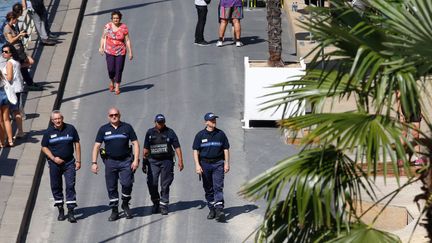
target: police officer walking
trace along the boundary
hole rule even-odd
[[[127,219],[133,218],[129,205],[134,179],[134,173],[139,164],[139,143],[135,132],[131,125],[125,122],[120,121],[120,111],[116,108],[109,108],[108,115],[109,123],[101,126],[97,134],[92,154],[92,164],[91,171],[96,174],[99,170],[97,160],[99,152],[105,165],[105,177],[108,194],[110,200],[109,205],[113,210],[108,220],[113,222],[119,218],[118,204],[119,198],[118,188],[117,184],[119,179],[122,187],[122,208]],[[133,155],[129,145],[130,140],[133,147]],[[101,149],[102,142],[105,144],[105,148]]]
[[[216,127],[216,118],[219,118],[212,112],[205,114],[204,118],[206,127],[196,134],[193,144],[193,155],[196,169],[196,173],[202,176],[203,186],[208,206],[210,211],[206,219],[215,219],[220,222],[225,222],[225,215],[223,211],[224,205],[223,189],[224,185],[224,174],[228,172],[230,168],[229,159],[229,142],[224,132]]]
[[[78,134],[74,126],[63,122],[64,117],[60,111],[54,110],[51,114],[51,123],[47,130],[44,133],[41,144],[42,146],[42,152],[46,155],[49,166],[50,176],[50,181],[51,189],[55,202],[54,206],[58,208],[59,212],[57,220],[62,221],[66,219],[63,205],[64,203],[62,174],[65,178],[66,194],[66,205],[68,209],[68,213],[67,217],[69,222],[76,223],[76,219],[74,213],[74,208],[77,206],[76,201],[76,193],[75,188],[76,170],[80,170],[81,164],[81,154],[79,138]],[[75,149],[76,159],[74,157],[74,151]]]
[[[159,113],[155,118],[155,126],[147,131],[144,142],[143,161],[143,172],[147,174],[147,183],[153,204],[152,213],[160,213],[163,215],[168,215],[169,193],[169,188],[174,178],[174,150],[178,160],[178,167],[181,172],[184,167],[183,162],[182,151],[177,136],[173,130],[165,125],[165,116]],[[159,178],[160,176],[161,193],[158,192],[158,184]]]

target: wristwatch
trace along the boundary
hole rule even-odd
[[[96,162],[91,162],[93,164],[91,165],[96,164],[98,163]]]

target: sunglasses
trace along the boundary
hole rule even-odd
[[[120,115],[117,113],[115,114],[109,114],[109,117],[118,117]]]
[[[2,49],[2,53],[4,53],[9,54],[10,52],[11,51],[3,50]]]

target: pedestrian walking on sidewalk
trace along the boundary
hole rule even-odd
[[[4,148],[5,146],[12,147],[14,146],[12,134],[12,128],[10,118],[10,114],[9,107],[10,103],[6,94],[5,89],[6,82],[8,82],[9,83],[2,73],[1,71],[0,74],[0,148]],[[5,144],[5,134],[7,138],[6,145]]]
[[[210,0],[195,0],[195,6],[197,10],[198,19],[197,22],[195,32],[195,40],[194,44],[201,46],[208,46],[209,44],[204,38],[204,32],[208,10],[207,5],[210,4]]]
[[[113,209],[108,221],[116,221],[119,217],[118,204],[119,200],[118,185],[118,179],[122,187],[122,208],[127,219],[133,218],[129,205],[134,181],[134,173],[138,167],[139,163],[139,143],[135,132],[131,125],[120,120],[121,114],[117,108],[110,108],[108,112],[108,117],[109,123],[101,126],[97,134],[92,154],[92,165],[91,169],[93,173],[97,174],[99,169],[97,161],[100,152],[105,168],[105,174],[106,186],[108,191],[109,201],[109,206]],[[101,148],[102,143],[105,143],[105,148]],[[131,140],[132,148],[128,145]]]
[[[121,94],[120,93],[120,85],[122,78],[122,72],[123,72],[126,54],[128,51],[129,55],[129,60],[133,60],[133,56],[129,31],[127,25],[121,22],[122,16],[121,12],[116,10],[111,13],[111,19],[112,21],[106,24],[100,41],[100,46],[99,51],[101,55],[105,54],[110,82],[109,86],[109,90],[117,95]]]
[[[175,131],[165,125],[165,116],[159,113],[155,118],[155,127],[148,129],[148,130],[145,136],[143,152],[143,172],[147,174],[147,183],[153,204],[152,213],[161,213],[163,216],[168,214],[169,197],[170,185],[172,184],[174,177],[174,159],[176,153],[178,160],[178,167],[181,172],[184,168],[183,161],[182,152],[178,138]],[[159,178],[160,176],[161,192],[159,195]]]
[[[23,115],[22,98],[22,94],[24,91],[24,82],[21,73],[20,68],[21,70],[21,65],[19,61],[14,59],[17,58],[15,48],[9,44],[5,44],[2,48],[2,56],[6,61],[6,65],[2,68],[2,72],[5,78],[11,83],[15,93],[17,97],[17,104],[10,104],[10,111],[15,121],[17,129],[17,134],[13,138],[14,140],[20,138],[24,136],[23,125]]]
[[[243,6],[241,0],[220,0],[219,8],[218,12],[220,20],[219,31],[219,38],[216,44],[217,47],[221,47],[223,46],[225,31],[229,21],[232,21],[234,28],[234,32],[235,44],[238,48],[244,45],[241,41],[241,28],[240,21],[243,17]]]
[[[224,205],[223,186],[224,188],[224,174],[229,172],[230,168],[229,155],[229,142],[224,132],[216,127],[216,120],[218,117],[212,112],[205,114],[204,118],[206,127],[196,134],[193,144],[193,155],[195,163],[196,173],[202,177],[204,192],[205,190],[205,197],[210,211],[206,219],[215,219],[220,222],[225,222],[225,215],[223,211]]]
[[[42,152],[46,155],[49,167],[51,189],[55,202],[54,206],[58,208],[59,212],[57,220],[62,221],[66,219],[63,206],[64,202],[63,191],[63,182],[62,175],[65,179],[66,193],[66,205],[68,209],[67,220],[72,223],[76,223],[74,208],[77,206],[76,199],[75,183],[76,179],[76,171],[81,168],[81,151],[78,133],[74,126],[64,122],[64,118],[62,114],[58,109],[51,112],[51,122],[48,128],[44,133],[41,144],[42,146]],[[74,149],[75,153],[76,159],[74,156]]]

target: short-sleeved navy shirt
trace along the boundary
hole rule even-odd
[[[124,122],[120,122],[119,127],[115,128],[109,123],[106,124],[100,127],[96,137],[96,142],[100,143],[105,142],[105,149],[108,156],[115,157],[127,157],[129,154],[129,141],[136,141],[137,139],[136,133],[130,124]]]
[[[170,128],[165,126],[165,127],[161,129],[160,133],[166,136],[167,138],[167,143],[171,145],[175,148],[179,148],[180,146],[180,144],[177,136],[175,132]],[[150,149],[151,141],[151,136],[154,136],[159,133],[158,129],[154,127],[149,129],[148,130],[145,136],[144,144],[144,148],[149,149]]]
[[[215,130],[210,132],[206,129],[201,130],[195,137],[193,144],[193,150],[199,151],[200,157],[202,159],[224,159],[224,150],[229,149],[230,145],[229,144],[228,139],[223,131],[215,127]]]
[[[50,125],[44,133],[41,143],[42,147],[47,147],[55,157],[59,157],[65,161],[69,161],[73,159],[74,147],[73,143],[79,142],[79,137],[77,132],[74,126],[66,123],[64,123],[61,129],[54,128],[54,125]]]

